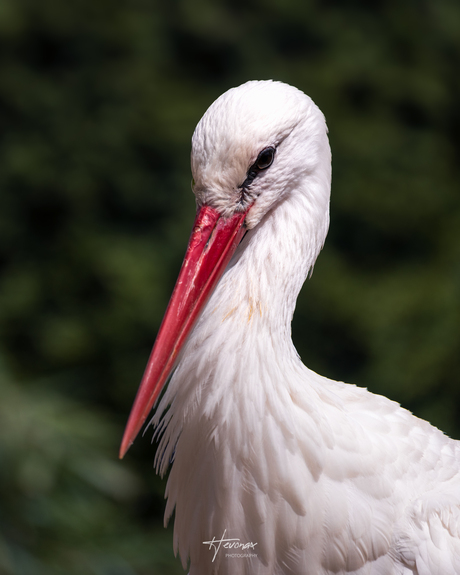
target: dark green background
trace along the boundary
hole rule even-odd
[[[460,373],[460,3],[456,0],[409,1],[294,0],[160,1],[134,0],[0,0],[0,387],[0,573],[10,575],[143,575],[183,573],[178,561],[173,559],[171,531],[162,529],[164,484],[153,474],[151,432],[137,442],[123,463],[116,460],[119,439],[182,258],[194,214],[189,168],[190,139],[194,126],[210,103],[225,90],[247,80],[272,78],[290,82],[311,95],[327,116],[334,159],[331,232],[312,279],[301,293],[293,329],[296,345],[307,366],[328,376],[353,382],[392,398],[459,438]]]

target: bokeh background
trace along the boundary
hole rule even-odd
[[[11,575],[148,575],[184,573],[172,552],[172,531],[162,529],[164,483],[154,475],[151,433],[138,440],[123,463],[116,459],[122,430],[178,270],[194,216],[194,201],[190,189],[189,155],[191,134],[202,113],[220,93],[249,79],[273,78],[293,84],[311,95],[327,116],[333,153],[333,187],[330,235],[310,280],[301,294],[293,327],[294,341],[305,363],[318,372],[385,394],[460,439],[460,2],[454,0],[108,0],[0,0],[0,574]]]

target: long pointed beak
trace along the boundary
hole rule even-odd
[[[244,223],[247,212],[237,213],[229,218],[224,218],[214,209],[208,206],[204,206],[198,211],[180,272],[148,362],[129,417],[120,448],[120,459],[124,456],[138,434],[173,368],[178,354],[208,298],[211,294],[242,238],[245,231]]]

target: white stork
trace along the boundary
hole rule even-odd
[[[175,509],[174,548],[185,566],[190,560],[190,575],[346,575],[460,575],[460,444],[383,396],[372,395],[367,390],[320,376],[303,365],[293,345],[290,326],[298,293],[314,264],[328,231],[331,161],[325,118],[310,98],[297,89],[276,81],[253,81],[226,92],[214,102],[201,119],[193,135],[191,163],[197,215],[181,271],[135,401],[121,447],[122,457],[134,440],[173,369],[172,377],[152,419],[160,439],[155,465],[161,475],[171,466],[166,492],[166,523]]]

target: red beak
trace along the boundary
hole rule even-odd
[[[228,218],[224,218],[214,209],[208,206],[203,206],[198,211],[180,272],[148,362],[127,423],[120,449],[120,459],[124,456],[139,432],[173,368],[178,354],[208,298],[211,294],[242,238],[245,231],[244,223],[247,212],[237,213]]]

